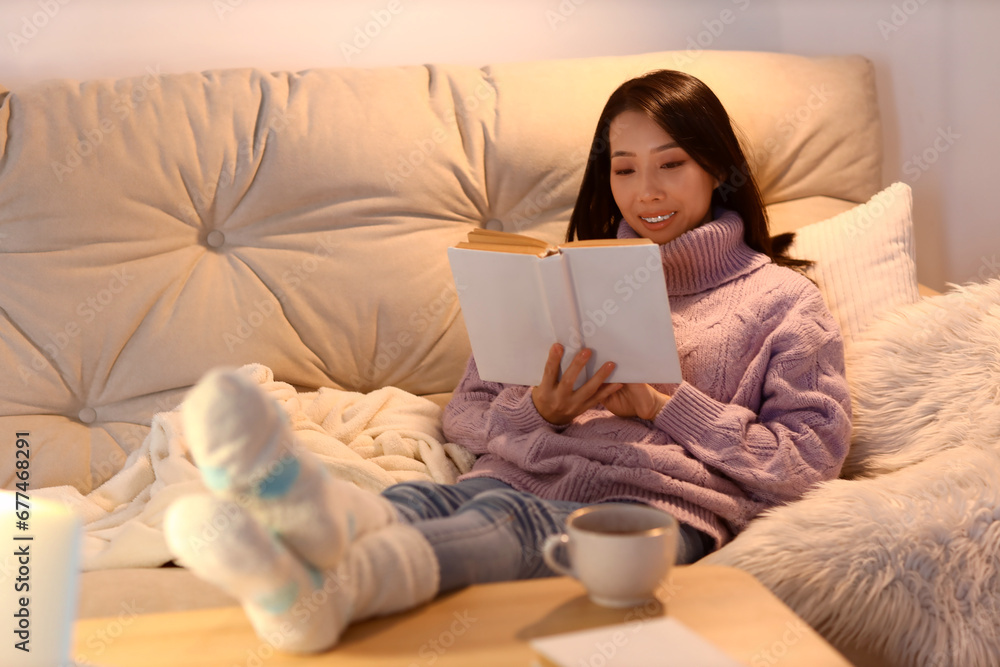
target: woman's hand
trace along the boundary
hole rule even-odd
[[[643,383],[627,383],[617,385],[621,387],[602,401],[604,407],[619,417],[637,417],[648,420],[653,420],[663,408],[670,397],[660,392],[650,385]]]
[[[610,395],[624,387],[619,383],[604,384],[616,365],[612,362],[608,362],[601,366],[593,376],[577,389],[573,389],[579,375],[592,355],[591,349],[583,349],[574,358],[560,379],[559,372],[564,349],[557,343],[552,346],[544,369],[542,383],[531,388],[531,397],[538,412],[549,423],[560,425],[567,424],[578,415],[606,400]]]

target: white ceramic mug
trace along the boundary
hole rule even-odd
[[[548,537],[543,546],[543,555],[546,563],[556,572],[576,578],[584,585],[591,600],[599,605],[619,608],[639,605],[653,598],[675,562],[679,526],[676,520],[665,512],[645,505],[626,503],[606,503],[580,508],[566,518],[566,533]],[[568,565],[561,562],[555,554],[563,544],[568,548]]]
[[[0,490],[0,636],[0,664],[21,667],[62,667],[73,664],[69,659],[78,594],[80,542],[82,526],[78,516],[60,503],[31,496],[4,490]]]

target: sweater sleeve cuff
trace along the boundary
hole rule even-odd
[[[698,442],[705,431],[711,428],[725,409],[725,405],[713,399],[687,382],[683,382],[654,420],[655,427],[666,433],[679,443]]]
[[[552,424],[542,417],[535,406],[529,389],[522,396],[519,401],[508,409],[506,417],[517,432],[529,432],[541,428],[546,428],[551,430],[560,431],[567,426]]]

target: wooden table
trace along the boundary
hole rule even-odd
[[[551,578],[474,586],[439,598],[417,610],[352,625],[331,652],[310,657],[278,653],[257,637],[239,607],[141,615],[129,618],[87,619],[76,622],[75,659],[103,667],[276,667],[312,665],[420,667],[531,665],[536,657],[527,642],[532,638],[567,631],[659,617],[665,614],[674,617],[736,659],[751,667],[776,665],[849,666],[848,662],[777,598],[745,571],[725,567],[699,565],[674,568],[669,585],[660,590],[660,602],[630,610],[605,609],[590,602],[579,583],[569,578]]]

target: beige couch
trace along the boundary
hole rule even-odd
[[[444,66],[267,73],[248,69],[174,75],[147,74],[128,80],[55,81],[8,93],[0,110],[3,161],[0,176],[0,223],[5,279],[0,357],[8,375],[0,394],[0,428],[33,431],[33,486],[72,485],[86,493],[108,479],[146,436],[153,413],[172,408],[208,367],[260,362],[283,380],[304,388],[327,386],[364,391],[387,385],[443,399],[459,379],[470,350],[444,251],[474,226],[488,225],[559,240],[573,205],[597,114],[617,83],[653,68],[684,66],[716,90],[753,146],[762,192],[780,230],[819,220],[866,200],[881,189],[881,133],[871,65],[860,57],[813,59],[770,54],[705,52],[689,63],[686,53],[489,66],[481,69]],[[1,460],[0,483],[11,485],[13,460]]]
[[[598,112],[617,83],[654,68],[682,69],[700,77],[715,90],[745,134],[775,231],[795,229],[843,213],[882,191],[881,131],[872,64],[858,56],[821,58],[738,52],[669,53],[472,67],[442,66],[267,73],[251,69],[168,75],[153,71],[125,80],[54,81],[0,94],[0,266],[5,284],[0,299],[0,359],[7,377],[0,387],[0,430],[32,432],[32,487],[69,485],[86,495],[111,478],[145,439],[154,414],[172,409],[205,371],[217,365],[264,364],[280,379],[304,390],[329,387],[367,392],[389,384],[443,404],[459,378],[470,350],[444,251],[476,225],[560,239],[569,219]],[[117,614],[126,598],[145,611],[218,604],[226,599],[175,568],[86,572],[81,603],[82,615]],[[879,244],[893,255],[895,288],[882,292],[883,306],[916,300],[912,244],[898,239]],[[851,305],[866,295],[832,287],[825,291],[844,322],[865,309]],[[0,458],[0,484],[13,485],[13,456]],[[871,218],[854,219],[847,241],[857,240],[871,225]]]

